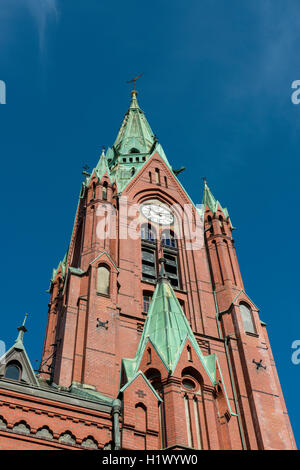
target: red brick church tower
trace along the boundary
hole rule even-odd
[[[51,449],[164,449],[294,449],[295,444],[264,322],[260,318],[258,309],[244,289],[232,236],[232,226],[227,210],[215,199],[205,181],[202,207],[195,206],[177,178],[179,171],[173,169],[137,101],[137,92],[133,89],[131,102],[113,147],[103,151],[98,163],[91,173],[85,172],[69,248],[63,260],[53,272],[49,291],[51,295],[43,353],[39,373],[34,373],[24,346],[25,323],[20,327],[17,341],[0,360],[0,449]]]

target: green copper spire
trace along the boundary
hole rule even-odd
[[[114,148],[117,153],[122,156],[129,155],[133,155],[135,157],[139,154],[145,155],[149,153],[155,141],[155,137],[147,120],[137,101],[137,91],[133,90],[131,93],[132,97],[129,108],[125,115],[123,122],[120,129],[116,140],[114,144]]]
[[[62,261],[60,261],[57,267],[58,268],[54,268],[52,274],[50,285],[51,285],[51,282],[53,282],[60,267],[61,267],[62,274],[62,278],[64,278],[66,271],[67,261],[69,249],[68,249]]]
[[[98,163],[95,169],[97,175],[100,180],[104,175],[106,171],[109,177],[110,175],[110,173],[108,164],[107,159],[105,153],[105,149],[103,146],[102,151],[102,152]]]
[[[218,200],[216,200],[207,184],[206,178],[202,178],[204,179],[204,188],[202,204],[208,207],[213,214],[216,214],[219,205],[223,213],[225,218],[227,219],[229,218],[229,214],[227,208],[223,208]]]
[[[139,369],[139,365],[148,342],[150,341],[170,374],[174,372],[182,351],[187,339],[189,339],[195,351],[203,365],[214,386],[215,379],[216,355],[203,356],[199,346],[183,311],[165,272],[164,265],[164,259],[161,259],[161,269],[156,288],[151,302],[136,356],[134,359],[123,359],[123,363],[128,381]]]
[[[126,113],[122,124],[112,149],[108,149],[106,156],[110,171],[112,181],[116,183],[119,192],[123,191],[127,185],[135,176],[155,150],[159,147],[157,139],[153,133],[144,113],[139,106],[137,99],[137,92],[134,88],[131,93],[131,102],[129,108]],[[161,152],[164,156],[162,149]]]

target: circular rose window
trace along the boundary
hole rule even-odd
[[[195,383],[190,379],[186,378],[182,380],[182,385],[187,389],[191,390],[195,389]]]

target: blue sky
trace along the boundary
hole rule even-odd
[[[16,336],[16,328],[23,320],[24,313],[29,312],[26,346],[34,367],[40,358],[47,317],[48,287],[52,269],[63,256],[69,243],[82,177],[82,166],[86,163],[93,167],[98,160],[102,145],[110,146],[114,141],[130,98],[128,80],[139,73],[144,73],[138,84],[139,100],[173,167],[187,166],[179,177],[195,203],[200,203],[202,196],[202,176],[206,176],[213,193],[229,211],[234,227],[237,252],[247,293],[259,307],[261,319],[267,323],[274,356],[296,439],[300,443],[300,413],[298,398],[300,365],[291,364],[292,342],[300,338],[298,296],[299,268],[298,232],[300,228],[299,208],[299,178],[300,107],[291,103],[291,83],[300,78],[300,5],[298,1],[238,0],[141,1],[55,0],[0,0],[0,78],[7,84],[7,105],[0,105],[0,150],[2,169],[2,268],[1,272],[2,306],[0,338],[10,347]]]

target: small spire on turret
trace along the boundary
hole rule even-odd
[[[135,84],[136,80],[140,78],[143,74],[143,73],[135,77],[131,80],[127,81],[127,83],[133,83],[133,88],[131,92],[132,99],[131,101],[130,108],[139,108],[139,106],[137,100],[137,95],[138,93],[135,87]]]
[[[139,105],[137,99],[137,94],[138,94],[137,90],[133,89],[131,92],[132,100],[131,98],[130,109],[134,109],[139,108]]]
[[[25,332],[27,332],[27,330],[25,326],[26,320],[28,316],[28,315],[26,312],[24,319],[23,324],[19,327],[17,329],[19,333],[18,332],[18,336],[15,342],[21,345],[23,345],[23,337]]]

